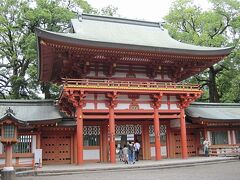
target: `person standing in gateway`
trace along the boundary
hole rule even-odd
[[[141,147],[139,142],[138,141],[137,139],[136,142],[134,144],[135,156],[135,160],[138,161],[139,159],[139,155],[140,147]]]

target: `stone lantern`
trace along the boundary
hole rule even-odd
[[[2,171],[2,180],[14,180],[15,178],[15,171],[12,164],[12,149],[13,144],[17,143],[17,130],[19,125],[23,124],[23,122],[19,120],[16,119],[13,110],[9,107],[6,111],[5,115],[4,116],[0,118],[1,136],[0,140],[3,145],[4,145],[5,153],[5,166]]]

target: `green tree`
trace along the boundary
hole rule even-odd
[[[227,92],[223,90],[224,87],[219,84],[223,83],[224,75],[225,74],[234,72],[231,69],[235,69],[238,62],[232,60],[237,58],[236,55],[239,50],[239,38],[240,6],[240,2],[236,0],[208,0],[211,8],[207,10],[203,10],[198,6],[194,4],[193,0],[176,0],[173,4],[168,15],[165,17],[166,23],[166,27],[174,38],[179,40],[183,42],[190,43],[197,45],[215,47],[236,46],[232,55],[224,61],[221,62],[209,68],[202,73],[191,78],[190,81],[193,82],[198,82],[205,91],[208,91],[204,95],[201,100],[204,100],[212,102],[219,102],[220,100],[225,101],[223,98]],[[234,66],[230,66],[233,62]],[[232,79],[228,79],[229,82]]]
[[[2,0],[0,3],[0,78],[0,94],[1,98],[12,98],[16,99],[23,98],[39,98],[38,95],[41,91],[45,94],[45,98],[54,98],[58,92],[58,86],[47,83],[43,83],[39,84],[37,76],[37,59],[35,29],[37,27],[51,31],[62,32],[67,30],[71,18],[76,17],[78,12],[82,11],[86,13],[98,13],[98,11],[92,7],[84,0],[9,0]]]

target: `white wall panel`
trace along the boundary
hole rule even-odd
[[[176,104],[170,104],[170,110],[174,110],[179,109],[179,106],[178,108]]]
[[[150,95],[140,95],[138,100],[137,98],[137,101],[151,101],[150,97],[148,96]]]
[[[117,107],[114,108],[117,109],[119,110],[122,109],[129,109],[129,104],[123,104],[119,103],[118,102]]]
[[[163,110],[167,110],[168,109],[168,105],[166,104],[161,104],[160,109]]]
[[[167,96],[163,96],[161,100],[162,101],[167,101]]]
[[[151,104],[139,104],[139,109],[149,110],[150,109],[154,109],[149,105]]]
[[[0,141],[0,154],[4,153],[3,152],[3,145]]]
[[[128,95],[121,95],[116,99],[119,100],[126,100],[130,101],[130,98],[129,100]]]
[[[98,77],[105,77],[105,74],[104,76],[103,71],[99,71],[98,73]]]
[[[177,96],[170,96],[170,101],[177,101],[179,100],[175,97]]]
[[[87,94],[86,98],[84,99],[87,100],[94,100],[94,94]]]
[[[117,72],[111,77],[122,77],[126,78],[126,73],[122,72]]]
[[[82,108],[85,109],[94,109],[94,103],[86,103],[86,106]]]
[[[107,100],[106,96],[104,95],[106,94],[98,94],[97,96],[97,100]]]
[[[137,79],[138,78],[149,79],[146,75],[145,73],[135,73]]]
[[[98,103],[97,105],[97,109],[108,109],[105,105],[105,103]]]
[[[95,76],[95,71],[90,71],[90,72],[87,76],[87,77],[94,76]]]
[[[31,144],[32,148],[31,152],[34,153],[36,148],[36,138],[37,140],[36,135],[33,135],[32,138],[32,143]]]
[[[168,75],[164,75],[164,80],[171,80],[171,79]]]
[[[96,149],[92,150],[83,150],[83,159],[86,160],[99,160],[100,158],[100,150],[99,149]]]

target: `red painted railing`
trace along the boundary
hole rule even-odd
[[[187,84],[182,83],[162,82],[154,82],[144,81],[146,82],[138,81],[129,81],[109,80],[105,80],[87,79],[62,79],[65,87],[77,87],[96,88],[108,88],[115,89],[113,88],[119,89],[117,88],[130,89],[157,89],[155,90],[162,89],[172,89],[191,90],[195,91],[193,90],[199,91],[199,85]]]

